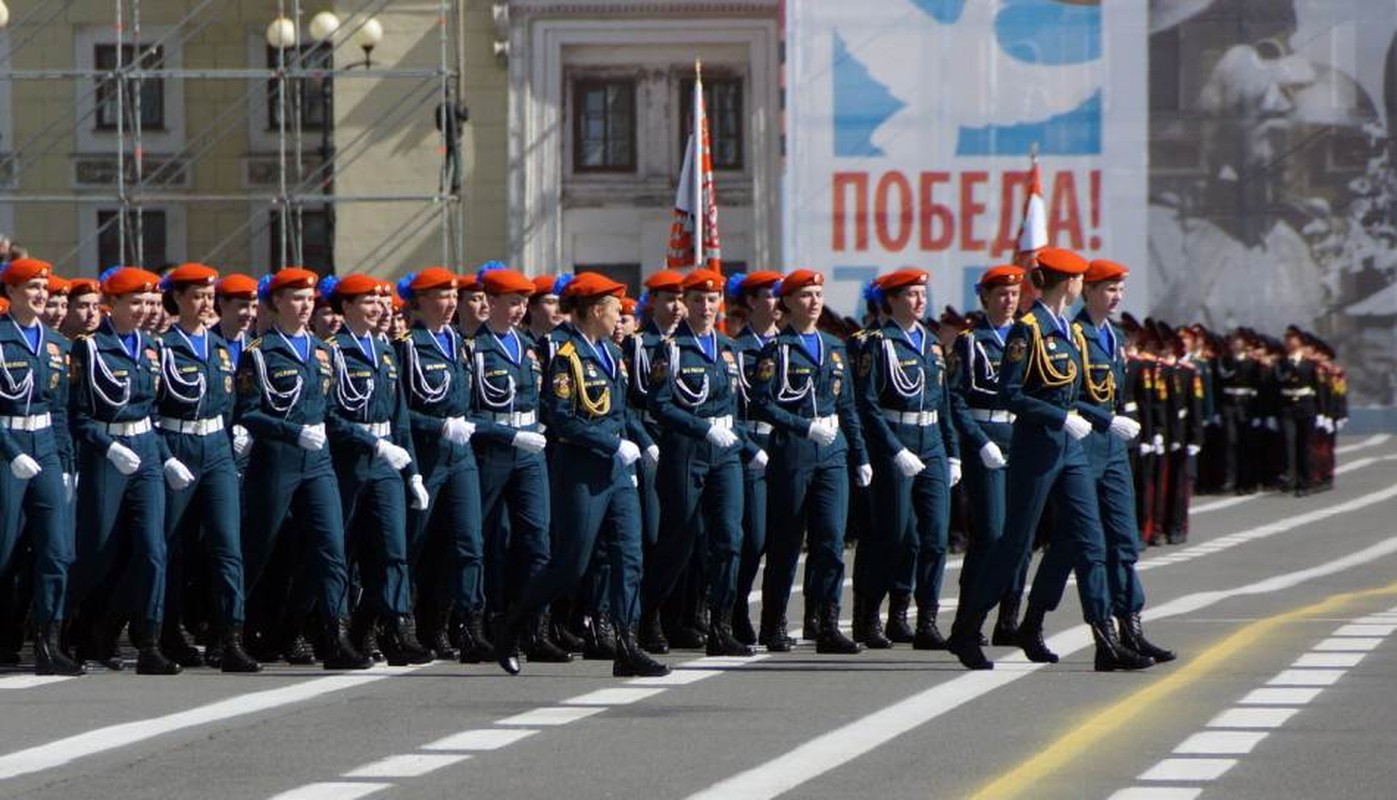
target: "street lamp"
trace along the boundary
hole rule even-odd
[[[9,10],[3,0],[0,0],[0,29],[7,27],[9,20]]]

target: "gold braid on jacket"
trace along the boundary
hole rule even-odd
[[[1115,399],[1116,385],[1114,370],[1108,370],[1106,380],[1098,384],[1093,378],[1087,343],[1083,331],[1083,326],[1079,323],[1073,323],[1073,329],[1074,341],[1081,352],[1082,358],[1084,382],[1088,395],[1094,403],[1105,405],[1111,405]]]
[[[586,413],[594,418],[607,416],[611,408],[610,388],[603,388],[598,398],[594,399],[588,394],[584,372],[580,357],[572,343],[568,342],[558,351],[558,355],[567,358],[576,390],[577,402]]]
[[[1077,365],[1069,358],[1066,371],[1060,371],[1052,365],[1051,359],[1048,355],[1044,338],[1034,315],[1028,313],[1022,320],[1027,328],[1031,331],[1032,339],[1030,350],[1030,360],[1026,370],[1027,374],[1034,377],[1044,388],[1053,389],[1072,384],[1077,379]]]

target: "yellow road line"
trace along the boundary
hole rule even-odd
[[[976,800],[998,800],[1020,796],[1032,790],[1041,788],[1040,782],[1061,771],[1104,739],[1131,725],[1143,714],[1261,640],[1282,625],[1308,617],[1331,612],[1357,599],[1397,594],[1397,582],[1383,587],[1334,595],[1320,602],[1251,623],[1204,651],[1177,671],[1101,711],[1004,775],[983,787],[972,796]]]

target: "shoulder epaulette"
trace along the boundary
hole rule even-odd
[[[402,342],[410,341],[412,337],[411,334],[411,330],[403,332],[395,337],[395,341]]]
[[[576,354],[576,349],[573,341],[569,340],[562,345],[558,350],[556,354],[558,356],[571,357]]]
[[[247,349],[260,349],[262,342],[262,337],[257,337],[250,341],[246,346]]]

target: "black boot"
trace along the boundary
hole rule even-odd
[[[656,677],[669,674],[670,668],[663,663],[657,661],[639,647],[634,629],[618,625],[617,654],[613,662],[613,677]]]
[[[914,638],[914,632],[909,623],[908,616],[911,603],[911,593],[900,591],[890,594],[886,627],[884,633],[889,642],[906,644],[912,642]]]
[[[336,617],[327,621],[324,633],[325,642],[323,666],[327,670],[358,670],[371,668],[373,660],[355,650],[350,640],[348,618]]]
[[[1139,670],[1153,665],[1153,660],[1136,652],[1122,644],[1116,634],[1115,625],[1104,621],[1090,624],[1096,644],[1095,659],[1095,670],[1101,672],[1120,670]]]
[[[68,658],[56,645],[55,625],[48,623],[39,626],[34,635],[35,675],[55,675],[74,676],[87,674],[83,665]]]
[[[576,635],[564,617],[545,614],[545,620],[546,624],[544,630],[548,632],[548,639],[565,653],[582,653],[585,643],[582,637]]]
[[[666,654],[670,651],[670,646],[664,631],[660,612],[656,609],[645,613],[642,618],[639,636],[639,646],[648,653],[660,655]]]
[[[754,649],[736,640],[732,632],[731,626],[730,609],[723,609],[715,608],[710,610],[710,619],[706,645],[706,656],[716,656],[744,657],[753,655]]]
[[[303,633],[298,629],[291,635],[283,649],[283,658],[289,665],[311,665],[316,663],[317,657],[313,648]]]
[[[819,604],[807,597],[804,608],[802,637],[808,641],[817,641],[820,635],[822,622]]]
[[[177,620],[165,620],[158,645],[167,658],[186,668],[204,665],[202,654],[188,639],[184,630]]]
[[[78,629],[73,632],[73,637],[76,643],[76,660],[80,662],[94,662],[112,671],[120,671],[125,669],[125,664],[121,656],[119,639],[123,624],[119,618],[105,617],[90,625],[85,625],[79,620]]]
[[[1016,634],[1018,627],[1018,616],[1022,597],[1022,593],[1008,593],[1000,601],[997,620],[992,635],[992,642],[994,646],[1016,646],[1019,640]]]
[[[220,636],[219,659],[217,665],[223,672],[232,673],[256,673],[261,671],[262,666],[245,651],[243,644],[242,624],[237,623],[225,625]]]
[[[152,622],[132,623],[132,643],[138,650],[136,674],[145,675],[174,675],[182,672],[182,666],[174,661],[169,660],[161,650],[158,641],[158,624]]]
[[[484,611],[477,610],[467,613],[460,628],[460,651],[459,662],[472,664],[492,661],[496,659],[495,648],[487,638],[484,628]]]
[[[434,659],[433,653],[420,644],[416,637],[414,617],[408,614],[397,614],[388,620],[383,632],[382,643],[385,657],[389,666],[403,666],[429,663]],[[361,654],[368,655],[365,651],[360,650]]]
[[[520,673],[521,669],[519,653],[519,642],[523,619],[522,615],[516,610],[512,610],[499,621],[494,643],[497,663],[507,674],[516,675]]]
[[[864,638],[861,642],[869,649],[887,649],[892,647],[893,643],[885,634],[879,609],[880,603],[876,602],[871,596],[865,597],[860,607],[856,597],[856,615],[861,611],[863,616],[862,628],[864,633]],[[858,624],[858,617],[855,617],[855,623]],[[854,637],[855,642],[859,641],[858,637]]]
[[[786,617],[784,609],[767,609],[764,605],[761,615],[759,638],[759,643],[765,646],[769,652],[790,652],[794,644],[788,634]]]
[[[383,661],[385,657],[384,650],[379,640],[379,616],[376,610],[371,609],[367,603],[362,601],[351,615],[349,635],[351,643],[355,650],[377,662]]]
[[[459,657],[459,652],[451,640],[451,611],[448,603],[441,607],[432,610],[426,619],[428,627],[424,632],[424,636],[419,637],[419,641],[427,649],[431,651],[436,659],[441,660],[456,661]],[[422,623],[422,618],[419,614],[419,627]]]
[[[615,632],[608,618],[604,616],[591,616],[585,621],[584,634],[584,646],[583,655],[586,660],[614,660],[616,656],[616,643]]]
[[[981,647],[981,630],[986,616],[983,612],[975,614],[962,609],[958,612],[945,648],[956,656],[963,666],[972,670],[992,670],[995,664],[985,656]]]
[[[1177,656],[1174,651],[1162,648],[1152,643],[1146,639],[1143,633],[1141,619],[1138,612],[1130,615],[1117,617],[1120,641],[1127,647],[1151,659],[1156,663],[1162,663],[1175,660]]]
[[[839,626],[839,608],[836,604],[830,603],[820,606],[819,620],[820,624],[817,640],[816,652],[820,654],[858,654],[864,648],[844,635]]]
[[[917,624],[913,644],[914,649],[921,650],[947,650],[947,642],[937,626],[937,619],[939,607],[935,605],[919,605],[917,611]]]
[[[1036,663],[1058,663],[1060,657],[1048,648],[1043,637],[1043,624],[1046,610],[1030,603],[1024,615],[1022,624],[1017,627],[1016,633],[1017,645],[1022,649],[1029,660]]]
[[[757,633],[753,628],[750,616],[749,605],[746,600],[741,600],[734,604],[732,616],[732,629],[734,638],[743,644],[750,646],[755,645],[757,641]]]
[[[865,611],[866,597],[864,593],[855,590],[853,597],[852,620],[850,638],[857,643],[862,644],[866,643],[868,627]]]
[[[532,618],[526,627],[523,643],[523,650],[529,661],[535,663],[567,663],[571,661],[571,654],[562,648],[548,638],[549,625],[545,616],[540,615]]]

